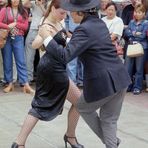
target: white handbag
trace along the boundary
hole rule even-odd
[[[144,54],[144,50],[141,44],[140,43],[136,43],[134,44],[129,44],[127,50],[127,56],[130,57],[135,57],[142,56]]]

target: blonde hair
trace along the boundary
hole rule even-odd
[[[146,9],[144,5],[142,4],[137,4],[134,9],[134,11],[140,11],[144,13],[146,13]]]

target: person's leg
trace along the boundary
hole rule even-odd
[[[100,109],[100,113],[101,125],[103,133],[105,145],[106,145],[106,148],[117,148],[119,144],[117,143],[119,142],[116,133],[117,135],[117,121],[120,115],[121,110],[124,97],[125,97],[126,89],[125,89],[123,90],[122,90],[113,95],[114,96],[109,97],[109,99]]]
[[[2,55],[0,51],[0,81],[3,80],[3,64]],[[1,50],[1,49],[0,48],[0,50]]]
[[[95,102],[89,103],[86,102],[84,98],[84,95],[82,94],[76,105],[77,108],[81,116],[88,125],[96,135],[100,138],[103,143],[104,143],[104,139],[101,125],[101,121],[99,116],[97,112],[96,112],[100,107],[101,106],[107,101],[107,99],[103,99]]]
[[[133,80],[134,82],[133,77],[134,63],[134,59],[136,58],[131,58],[126,56],[125,59],[125,66],[127,69],[129,74],[132,81],[132,82],[128,87],[127,91],[130,92],[133,90],[133,82],[134,84]]]
[[[145,50],[144,53],[144,73],[145,71],[144,75],[145,73],[145,78],[146,88],[146,92],[148,92],[148,50]]]
[[[34,64],[34,61],[36,50],[32,48],[32,42],[35,38],[35,37],[37,34],[37,30],[29,30],[29,32],[26,38],[25,44],[26,58],[27,66],[28,80],[31,81],[33,80]]]
[[[116,148],[119,144],[119,140],[116,136],[116,128],[117,122],[120,112],[123,100],[126,90],[126,89],[122,91],[117,93],[114,95],[95,102],[89,103],[86,102],[83,95],[81,97],[78,101],[77,106],[79,112],[82,117],[95,134],[99,137],[104,144],[106,144],[107,148]],[[98,113],[95,111],[100,108],[100,115],[99,117]],[[112,129],[109,129],[110,128]],[[111,146],[113,147],[110,147]]]
[[[141,93],[143,86],[143,78],[144,64],[144,57],[142,56],[138,57],[136,57],[135,61],[137,62],[135,63],[136,65],[135,64],[136,69],[135,76],[135,80],[133,88],[136,89],[140,90]],[[133,92],[134,94],[134,89]],[[137,94],[139,94],[138,92]]]
[[[16,36],[14,41],[13,42],[13,50],[16,63],[17,70],[19,82],[20,84],[24,85],[23,90],[24,93],[30,93],[34,94],[34,90],[29,86],[27,72],[26,62],[25,58],[24,43],[24,37],[22,36]]]
[[[78,57],[77,64],[77,86],[79,87],[83,87],[83,65],[79,58]]]
[[[12,83],[13,81],[13,76],[12,61],[12,48],[11,43],[11,39],[8,35],[7,41],[3,49],[1,49],[2,51],[3,65],[4,70],[3,68],[4,72],[3,70],[4,73],[4,81],[6,81],[6,83]]]
[[[28,114],[25,120],[24,121],[23,125],[17,137],[16,142],[18,145],[25,145],[27,138],[38,121],[39,119],[33,116]],[[19,148],[23,147],[24,146],[20,146]]]
[[[75,133],[77,124],[79,119],[79,114],[75,107],[76,104],[79,97],[80,97],[81,93],[80,91],[74,83],[74,82],[70,80],[70,83],[68,93],[66,98],[68,98],[66,99],[72,103],[72,104],[68,113],[67,126],[67,130],[65,134],[69,137],[76,137]],[[78,143],[77,142],[75,138],[68,138],[68,140],[70,143],[74,145]],[[81,148],[81,145],[78,147]]]
[[[74,59],[67,64],[67,71],[68,75],[75,84],[76,84],[76,80],[77,68],[77,58]]]

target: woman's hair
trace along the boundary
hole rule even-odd
[[[117,7],[115,3],[114,2],[110,2],[106,5],[106,9],[111,6],[115,6],[114,7],[117,12]]]
[[[21,0],[19,0],[18,11],[18,12],[25,20],[28,16],[28,15],[27,11],[24,7]],[[8,5],[6,6],[12,7],[12,1],[10,0],[8,0]]]
[[[145,7],[147,12],[148,10],[148,0],[142,0],[142,3]]]
[[[53,5],[56,9],[60,8],[60,0],[51,0],[50,4],[49,5],[44,18],[47,18],[50,12],[51,12],[52,7]]]
[[[134,11],[140,11],[144,13],[146,13],[146,9],[144,5],[143,4],[139,4],[135,6]]]

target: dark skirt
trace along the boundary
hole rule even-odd
[[[66,72],[66,68],[62,65],[61,64],[50,59],[47,57],[46,59],[46,53],[40,61],[37,70],[36,90],[35,95],[32,101],[32,107],[29,112],[29,114],[41,120],[48,121],[52,120],[53,119],[58,115],[61,114],[65,100],[68,91],[69,85],[69,80],[68,76]]]

